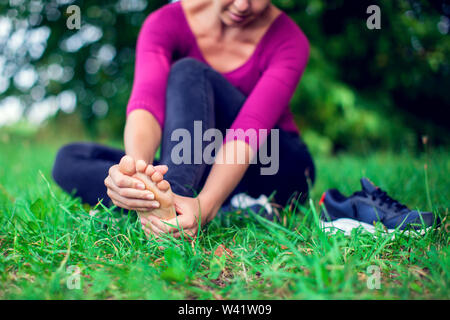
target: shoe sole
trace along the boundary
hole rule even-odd
[[[342,218],[329,222],[320,220],[320,224],[323,231],[329,233],[335,234],[338,230],[343,231],[345,235],[350,235],[352,230],[357,228],[362,227],[364,231],[374,234],[376,230],[374,226],[367,223],[362,222],[355,220],[347,218]],[[425,229],[416,230],[412,231],[408,230],[405,231],[399,230],[398,231],[406,235],[417,235],[415,236],[423,235],[432,228],[431,226]],[[392,233],[396,231],[396,229],[387,229],[387,233]]]

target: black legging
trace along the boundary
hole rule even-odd
[[[199,164],[174,164],[171,157],[172,148],[178,143],[170,139],[172,132],[182,127],[191,133],[194,133],[194,121],[202,121],[203,130],[215,127],[225,134],[225,129],[231,126],[246,98],[241,92],[228,82],[222,75],[203,63],[191,58],[184,58],[174,64],[169,75],[166,102],[166,115],[162,133],[161,156],[160,161],[154,161],[154,164],[166,164],[169,168],[165,178],[171,185],[173,191],[179,195],[192,196],[202,188],[212,166],[203,162]],[[304,202],[308,195],[308,182],[315,183],[315,168],[310,153],[298,134],[279,129],[279,168],[277,173],[272,175],[261,175],[261,167],[267,167],[259,163],[251,165],[237,187],[228,198],[237,193],[244,192],[255,198],[262,194],[269,196],[276,190],[274,200],[284,206],[290,199]],[[93,143],[78,142],[64,146],[58,152],[52,172],[54,180],[66,191],[70,193],[75,189],[75,196],[81,197],[82,201],[94,205],[102,198],[105,205],[110,206],[112,202],[107,195],[104,181],[111,166],[118,163],[124,155],[125,151]],[[267,139],[267,149],[272,152],[270,135]],[[211,142],[203,142],[203,148]]]

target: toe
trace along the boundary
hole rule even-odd
[[[130,156],[127,155],[123,157],[122,158],[119,164],[119,170],[124,174],[128,175],[132,175],[137,172],[136,171],[135,163],[134,159]]]
[[[162,191],[167,191],[170,187],[170,185],[167,180],[164,180],[160,181],[157,185],[158,189],[160,189]]]
[[[155,183],[157,183],[163,180],[163,175],[158,171],[157,171],[151,176],[151,180]]]
[[[145,161],[143,160],[138,160],[136,163],[136,171],[139,172],[145,172],[147,165]]]
[[[150,164],[149,164],[146,169],[145,172],[146,175],[150,177],[154,174],[155,170],[154,166]]]
[[[156,167],[155,165],[155,170],[160,172],[163,176],[164,175],[166,174],[168,170],[168,166],[166,165],[157,165]]]

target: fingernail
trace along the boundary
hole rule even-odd
[[[157,207],[161,206],[160,205],[158,201],[157,203],[153,204],[153,207],[157,208]]]
[[[150,193],[146,195],[146,198],[150,200],[153,200],[154,199],[154,195],[151,193]]]
[[[140,189],[144,190],[145,189],[145,185],[141,183],[138,183],[137,186],[138,189]]]

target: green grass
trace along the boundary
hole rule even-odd
[[[51,178],[51,168],[57,149],[63,142],[40,142],[4,135],[0,140],[0,299],[7,299],[424,299],[450,299],[450,267],[448,227],[449,150],[430,150],[428,155],[404,153],[375,153],[363,157],[346,154],[338,157],[316,157],[317,179],[308,205],[283,209],[283,223],[272,223],[254,216],[241,220],[234,216],[215,220],[202,230],[198,241],[168,240],[162,244],[166,249],[161,251],[154,241],[146,239],[134,215],[124,216],[99,205],[100,212],[94,217],[90,216],[88,207],[61,191]],[[395,239],[384,236],[380,227],[376,238],[355,229],[351,236],[323,234],[317,224],[318,200],[324,190],[335,187],[347,194],[360,189],[359,180],[360,176],[367,176],[391,195],[412,208],[431,210],[443,219],[443,227],[418,237],[397,234]],[[381,289],[368,289],[368,266],[378,266],[381,271]],[[81,271],[80,289],[69,289],[67,285],[75,266]],[[215,254],[218,245],[224,245],[232,254]],[[426,176],[424,166],[427,161],[428,165]]]

